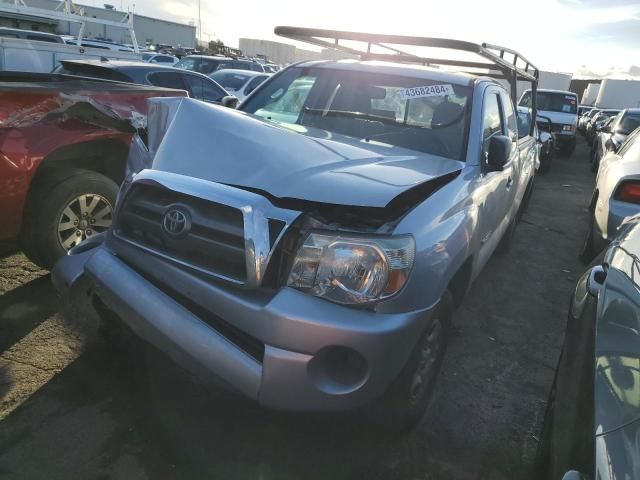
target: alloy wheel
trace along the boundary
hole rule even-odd
[[[71,200],[63,210],[58,222],[58,239],[64,250],[68,250],[77,245],[84,240],[89,237],[107,230],[111,226],[112,220],[112,205],[107,199],[100,195],[96,194],[83,194]]]

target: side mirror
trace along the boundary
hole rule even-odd
[[[230,95],[229,95],[222,97],[222,98],[220,102],[222,106],[227,107],[232,109],[236,109],[239,103],[239,101],[237,97]]]
[[[507,136],[501,135],[494,135],[490,140],[488,150],[486,156],[486,161],[490,171],[502,171],[507,163],[508,163],[512,145],[511,141]]]

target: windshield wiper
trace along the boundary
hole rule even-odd
[[[316,109],[307,107],[303,107],[303,113],[319,114],[323,116],[340,116],[352,118],[356,118],[365,120],[378,121],[391,124],[400,125],[405,125],[403,123],[391,118],[383,116],[358,112],[339,110],[334,110]]]

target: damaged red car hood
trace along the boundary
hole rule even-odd
[[[295,125],[289,128],[265,121],[251,115],[189,99],[163,99],[149,108],[149,141],[153,159],[151,168],[269,193],[274,197],[352,206],[385,207],[398,195],[416,186],[461,170],[465,164],[458,161],[379,143],[371,142]]]

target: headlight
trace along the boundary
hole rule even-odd
[[[575,131],[575,126],[573,125],[563,125],[563,131],[567,132],[571,132]]]
[[[349,235],[310,233],[297,253],[288,278],[287,285],[342,304],[361,304],[389,297],[398,292],[405,284],[414,261],[415,245],[413,237],[409,236],[383,237],[370,237]]]

